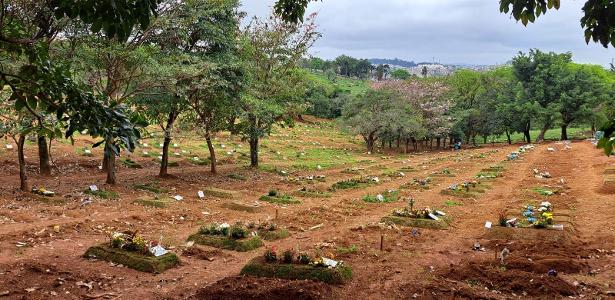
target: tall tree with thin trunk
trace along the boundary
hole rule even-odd
[[[314,22],[315,14],[311,14],[303,24],[288,23],[276,16],[271,16],[266,22],[255,17],[243,32],[241,57],[249,79],[246,85],[246,91],[241,98],[238,128],[243,137],[249,141],[250,149],[251,167],[258,167],[258,150],[260,138],[268,135],[273,125],[278,122],[292,122],[291,115],[287,109],[294,108],[293,102],[302,101],[306,89],[300,89],[304,74],[297,71],[302,58],[320,35],[316,30],[316,26]]]

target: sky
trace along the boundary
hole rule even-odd
[[[580,22],[584,0],[563,0],[559,10],[549,11],[534,23],[525,27],[507,15],[499,13],[499,1],[495,0],[320,0],[309,5],[307,13],[318,12],[316,21],[323,36],[317,41],[310,53],[321,58],[331,59],[343,54],[359,58],[398,58],[410,61],[486,65],[506,63],[520,51],[526,52],[533,47],[545,51],[572,52],[575,62],[608,65],[615,56],[615,47],[606,49],[595,43],[586,44]],[[248,14],[247,20],[253,16],[267,17],[275,0],[242,0],[242,10]]]

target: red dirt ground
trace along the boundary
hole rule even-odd
[[[615,196],[613,188],[603,186],[603,170],[615,160],[605,157],[587,141],[573,143],[569,151],[561,143],[540,144],[517,161],[505,163],[504,176],[491,182],[491,188],[474,198],[456,198],[438,193],[450,184],[472,178],[480,169],[505,161],[505,155],[519,147],[504,145],[464,150],[460,154],[447,151],[375,159],[367,168],[414,166],[419,171],[364,189],[336,191],[332,198],[304,199],[303,204],[279,208],[278,224],[291,230],[292,236],[279,242],[266,242],[267,247],[313,249],[324,245],[321,251],[342,260],[353,268],[353,279],[342,287],[313,282],[247,278],[236,275],[247,261],[263,253],[263,248],[245,254],[205,247],[185,249],[184,240],[202,225],[214,222],[254,221],[272,219],[277,207],[265,203],[261,212],[249,213],[222,208],[223,204],[232,201],[251,203],[272,188],[289,192],[299,187],[284,183],[273,173],[252,171],[236,165],[222,165],[219,176],[210,174],[207,166],[182,166],[170,170],[175,176],[160,181],[160,185],[185,196],[185,200],[164,208],[148,208],[132,204],[133,200],[148,194],[131,188],[133,184],[156,181],[157,165],[144,161],[144,169],[119,169],[117,187],[103,186],[105,175],[97,171],[98,157],[89,158],[74,155],[72,146],[58,144],[53,150],[62,175],[46,178],[36,175],[34,150],[29,153],[31,183],[45,186],[61,195],[58,202],[46,203],[28,193],[18,192],[18,175],[12,152],[0,153],[0,242],[0,299],[340,299],[447,298],[506,299],[524,296],[549,299],[567,297],[609,298],[615,289]],[[109,233],[116,230],[137,230],[150,239],[160,239],[180,255],[181,265],[156,276],[104,262],[85,259],[82,255],[88,247],[106,241]],[[377,224],[381,218],[406,203],[369,204],[359,199],[366,194],[396,188],[416,177],[422,177],[446,167],[452,169],[457,177],[442,177],[430,190],[412,191],[418,206],[443,207],[454,220],[447,230],[418,229],[416,237],[410,228],[389,227]],[[524,203],[547,200],[552,203],[565,230],[483,228],[486,220],[497,224],[498,212],[519,213]],[[93,183],[120,193],[120,200],[95,199],[93,204],[81,206],[82,190]],[[197,200],[196,191],[209,186],[238,191],[242,197],[236,200],[211,198]],[[320,172],[327,175],[326,186],[353,175],[341,173],[347,165]],[[561,193],[547,198],[531,192],[531,188],[545,185],[559,189]],[[511,252],[502,266],[494,255],[506,246]],[[551,179],[534,178],[533,168],[550,171]],[[356,253],[337,255],[336,248],[353,246],[359,249]],[[226,175],[236,172],[247,177],[246,181],[231,180]],[[484,246],[487,251],[472,251],[475,241]],[[453,200],[463,205],[444,207],[446,200]],[[378,251],[381,234],[385,240],[384,251]],[[551,268],[558,272],[557,278],[546,274]],[[550,153],[546,147],[553,147],[558,150]],[[320,224],[324,226],[312,230],[308,228]],[[488,154],[483,158],[475,157],[481,153]]]

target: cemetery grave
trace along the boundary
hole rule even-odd
[[[450,217],[446,213],[441,210],[427,208],[419,209],[414,209],[415,200],[411,198],[408,201],[408,206],[400,209],[396,209],[389,215],[382,218],[382,222],[394,224],[407,227],[415,227],[433,229],[445,229],[451,221]]]
[[[271,249],[268,249],[263,256],[254,258],[245,265],[241,270],[241,274],[259,277],[272,277],[284,279],[299,280],[312,280],[321,281],[330,284],[343,284],[352,278],[352,269],[342,262],[323,257],[318,257],[314,258],[305,252],[296,253],[292,250],[286,250],[280,254],[275,246]]]
[[[179,262],[177,255],[165,249],[156,241],[147,241],[141,236],[135,232],[119,233],[121,232],[115,232],[111,234],[110,242],[88,248],[84,256],[86,258],[103,260],[122,265],[140,271],[154,273],[161,273],[170,268],[177,266]]]
[[[232,226],[227,223],[218,224],[214,223],[209,225],[202,226],[197,233],[189,236],[187,240],[192,241],[198,244],[223,249],[231,250],[241,252],[251,251],[264,245],[261,239],[258,235],[252,235],[250,229],[240,222],[239,222]]]

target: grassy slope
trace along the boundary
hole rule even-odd
[[[591,129],[580,127],[569,127],[567,131],[569,139],[586,138],[591,137],[585,133]],[[561,133],[561,128],[555,128],[547,131],[545,135],[545,140],[559,140]],[[491,141],[504,143],[507,142],[505,135],[497,137],[490,137],[488,140],[490,143]],[[516,133],[511,136],[513,143],[523,141],[523,133]],[[535,140],[541,130],[535,129],[530,131],[531,137],[533,141]],[[482,143],[482,138],[477,137],[477,142]]]
[[[308,76],[326,86],[331,86],[331,89],[335,90],[336,88],[340,90],[348,92],[353,95],[361,94],[369,89],[368,81],[344,77],[338,75],[334,82],[330,81],[323,73],[317,72],[311,72]]]

